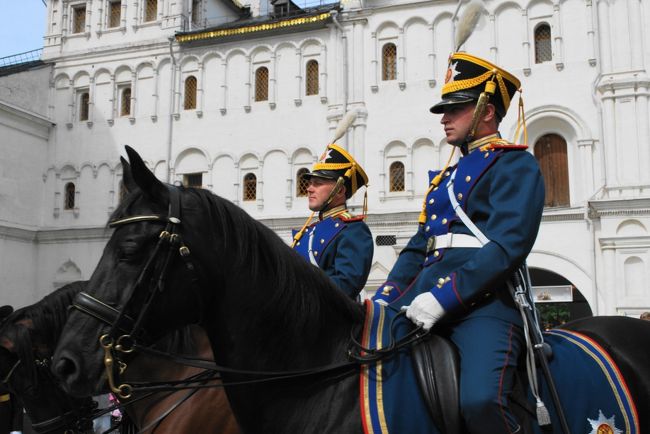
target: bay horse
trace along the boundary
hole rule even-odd
[[[90,280],[88,295],[99,301],[117,306],[123,316],[137,317],[136,324],[121,336],[119,318],[110,327],[78,311],[70,314],[53,359],[53,369],[68,391],[79,396],[101,389],[104,366],[102,345],[145,335],[156,337],[185,324],[199,323],[208,333],[218,365],[237,369],[222,372],[228,396],[242,431],[255,434],[306,433],[363,433],[359,393],[359,367],[349,363],[348,353],[352,336],[359,336],[364,318],[364,308],[342,294],[320,270],[303,260],[274,233],[233,204],[204,190],[171,186],[158,181],[134,150],[127,147],[129,163],[123,159],[125,184],[130,192],[108,223],[115,229]],[[581,331],[593,328],[601,341],[615,343],[621,333],[635,335],[636,349],[621,348],[619,363],[627,364],[628,384],[639,382],[635,398],[639,409],[649,409],[650,374],[649,369],[650,325],[634,320],[634,328],[625,328],[616,317],[608,320],[611,327],[599,330],[602,318],[594,318],[579,325]],[[640,411],[640,432],[650,432],[650,411]]]
[[[49,363],[73,299],[87,285],[87,281],[79,281],[64,286],[33,305],[20,309],[6,319],[0,328],[0,376],[14,394],[21,399],[35,431],[39,433],[75,433],[92,432],[92,418],[97,415],[96,404],[89,395],[79,398],[71,396],[62,389],[51,373]],[[169,434],[181,432],[217,432],[227,434],[238,434],[239,430],[222,387],[206,388],[141,394],[135,393],[131,399],[121,399],[124,426],[120,428],[122,432],[136,432],[146,434]],[[137,354],[129,364],[129,371],[123,380],[145,382],[165,380],[181,380],[202,374],[206,370],[146,354]],[[212,359],[212,351],[205,332],[197,326],[190,326],[180,331],[173,332],[156,346],[173,354],[184,354],[207,361]]]

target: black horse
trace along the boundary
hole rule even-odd
[[[60,388],[58,382],[51,372],[50,363],[54,347],[67,316],[67,308],[71,303],[75,295],[85,288],[86,282],[74,282],[61,288],[30,307],[19,309],[7,318],[0,328],[0,373],[6,386],[15,397],[21,400],[34,430],[40,433],[75,433],[92,432],[92,415],[97,405],[88,394],[85,398],[77,398],[69,395]]]
[[[130,335],[155,337],[183,324],[199,322],[208,332],[218,364],[238,368],[239,372],[223,373],[230,402],[243,431],[251,433],[362,433],[363,429],[360,415],[358,367],[322,371],[296,378],[266,381],[234,385],[252,379],[243,371],[301,373],[325,366],[347,367],[350,337],[359,335],[364,317],[363,308],[339,292],[324,274],[301,258],[269,229],[232,204],[204,190],[165,186],[147,169],[137,153],[127,147],[131,165],[124,161],[124,181],[131,192],[113,215],[111,225],[116,228],[90,281],[91,295],[138,319]],[[71,392],[80,395],[91,393],[101,386],[103,352],[98,338],[102,334],[110,342],[119,336],[120,320],[110,328],[79,312],[70,315],[54,358],[54,370]],[[629,381],[641,384],[635,397],[640,409],[649,409],[650,366],[646,350],[623,350],[619,362],[628,364]],[[611,319],[612,329],[596,333],[601,341],[614,343],[619,334],[627,331],[616,319]],[[650,348],[650,326],[635,321],[638,348]],[[641,432],[650,432],[647,410],[641,412]],[[582,332],[601,322],[599,317],[580,325]]]
[[[0,376],[15,397],[21,399],[32,423],[32,428],[39,433],[58,433],[67,434],[92,432],[93,418],[106,413],[97,407],[90,396],[82,398],[73,397],[63,390],[50,369],[50,361],[74,297],[87,286],[87,281],[79,281],[67,285],[48,295],[37,303],[20,309],[7,318],[0,327]],[[162,391],[156,393],[134,392],[132,398],[122,400],[122,421],[118,432],[125,433],[137,432],[144,433],[171,434],[179,432],[198,432],[204,429],[210,432],[221,432],[225,434],[238,434],[239,431],[222,388],[212,388]],[[157,354],[137,354],[129,364],[129,373],[120,378],[127,382],[161,383],[178,381],[199,376],[210,378],[215,376],[204,369],[184,365],[173,358],[183,361],[182,354],[207,360],[212,359],[212,353],[202,328],[191,326],[173,332],[158,342],[154,349],[166,354],[168,359]],[[211,380],[202,383],[215,383]]]

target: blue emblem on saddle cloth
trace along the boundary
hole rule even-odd
[[[315,223],[306,229],[301,238],[296,244],[293,249],[309,262],[315,265],[320,264],[320,260],[323,252],[329,244],[338,234],[342,230],[346,227],[346,223],[340,219],[331,217]],[[299,231],[293,229],[292,237]]]
[[[588,433],[639,434],[638,414],[626,384],[615,363],[602,347],[588,337],[579,333],[558,329],[545,332],[545,339],[553,349],[553,357],[549,364],[571,432],[576,433]],[[545,384],[542,391],[542,398],[549,408],[554,426],[559,426],[548,390]]]
[[[438,434],[439,432],[435,427],[422,398],[412,367],[410,348],[400,349],[394,356],[380,361],[362,366],[360,377],[360,405],[364,434]],[[382,349],[390,345],[391,341],[398,339],[412,330],[412,323],[403,315],[397,317],[398,311],[366,299],[366,318],[361,342],[365,348]]]

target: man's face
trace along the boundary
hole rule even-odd
[[[307,188],[309,207],[310,211],[320,211],[324,203],[328,198],[337,181],[314,176],[310,179],[308,188]]]
[[[444,113],[440,122],[443,124],[446,137],[448,143],[454,145],[461,145],[467,137],[471,126],[472,118],[475,106],[475,103],[471,102],[470,103],[460,104],[455,104],[448,106],[444,109]]]

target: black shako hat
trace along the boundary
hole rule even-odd
[[[485,60],[466,53],[457,52],[450,55],[449,62],[444,84],[442,88],[442,100],[430,108],[431,113],[442,114],[446,106],[470,102],[478,100],[480,94],[487,91],[490,95],[489,102],[495,106],[496,112],[503,119],[514,95],[520,87],[520,81],[513,75],[501,68]]]
[[[303,174],[302,177],[308,180],[313,177],[318,177],[337,181],[339,177],[343,177],[346,190],[346,197],[350,198],[359,188],[368,184],[368,177],[363,169],[349,153],[342,148],[335,144],[329,144],[325,151],[314,165],[311,172]]]

